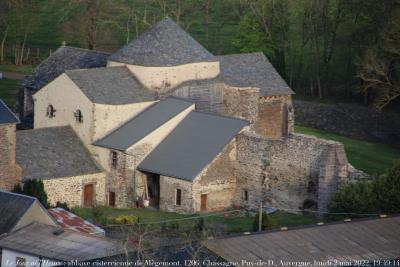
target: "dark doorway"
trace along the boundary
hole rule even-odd
[[[94,201],[93,202],[94,192],[94,185],[92,184],[88,184],[84,186],[84,199],[83,206],[86,207],[93,207]]]
[[[147,179],[147,187],[148,195],[149,205],[154,208],[159,208],[160,192],[160,175],[151,173],[146,173]]]
[[[109,206],[111,207],[115,207],[115,192],[109,192]]]
[[[207,194],[201,194],[201,206],[200,210],[202,211],[206,211],[207,209]]]

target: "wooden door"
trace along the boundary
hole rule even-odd
[[[109,206],[111,207],[115,207],[115,192],[109,192]]]
[[[207,194],[201,194],[201,211],[206,211],[207,209]]]
[[[94,188],[93,184],[88,184],[84,186],[84,204],[83,202],[84,207],[93,207]]]

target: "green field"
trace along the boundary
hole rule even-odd
[[[16,100],[16,96],[15,98],[18,82],[20,81],[11,79],[4,78],[0,80],[0,99],[2,99],[10,108],[14,108]]]
[[[395,161],[400,159],[400,150],[383,144],[376,143],[354,139],[343,136],[322,130],[299,126],[295,126],[295,132],[305,134],[316,136],[320,138],[338,141],[344,144],[345,150],[349,161],[354,167],[364,171],[365,172],[371,174],[383,174],[388,168],[392,167]]]
[[[120,215],[133,215],[139,218],[140,223],[148,223],[156,225],[160,225],[159,222],[174,223],[178,223],[181,225],[194,225],[197,221],[199,216],[205,216],[199,214],[187,215],[150,209],[121,209],[106,207],[99,207],[104,212],[99,223],[104,225],[109,224],[113,224],[113,218]],[[226,225],[228,232],[237,232],[252,231],[254,216],[246,214],[239,214],[239,212],[234,212],[221,215],[212,215],[204,217],[205,223],[208,224],[213,224]],[[276,222],[276,227],[288,226],[286,227],[313,224],[318,220],[311,216],[294,214],[283,212],[276,212],[269,217]],[[72,212],[88,220],[94,221],[93,209],[87,208],[75,208]]]
[[[24,74],[30,74],[33,72],[34,66],[27,65],[17,66],[9,64],[7,65],[0,65],[0,71],[11,72],[19,73]]]

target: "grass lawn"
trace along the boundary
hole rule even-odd
[[[99,208],[104,212],[102,217],[104,217],[101,221],[102,224],[113,224],[112,219],[117,216],[122,215],[133,215],[139,217],[141,223],[149,223],[156,222],[179,219],[187,219],[178,221],[179,225],[194,225],[197,221],[197,219],[190,219],[188,218],[201,216],[198,214],[186,215],[170,212],[161,211],[149,209],[121,209],[106,207]],[[204,217],[205,224],[217,224],[226,225],[228,232],[237,232],[252,231],[254,216],[241,215],[238,213],[232,213],[224,215],[215,215]],[[277,223],[276,227],[286,226],[288,227],[293,226],[313,224],[318,220],[311,216],[293,214],[282,212],[276,212],[269,217]],[[89,220],[93,220],[93,209],[87,208],[77,208],[72,211],[82,217]],[[172,221],[167,223],[174,223]]]
[[[15,96],[17,87],[19,81],[11,79],[4,78],[0,80],[0,98],[11,108],[13,108],[15,105],[16,100]]]
[[[295,132],[305,134],[316,136],[324,139],[328,139],[338,141],[344,144],[345,150],[349,161],[353,166],[370,174],[379,174],[384,173],[386,169],[392,167],[395,161],[400,159],[400,150],[383,144],[376,143],[354,139],[343,136],[322,130],[299,126],[296,125]]]
[[[33,71],[34,67],[32,66],[22,65],[24,66],[6,65],[0,65],[0,71],[14,72],[24,74],[31,74]]]

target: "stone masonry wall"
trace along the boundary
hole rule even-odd
[[[340,143],[324,140],[314,137],[303,135],[293,134],[282,140],[269,140],[253,133],[246,132],[238,136],[237,148],[238,152],[237,178],[238,190],[245,189],[249,191],[249,200],[246,204],[237,194],[236,202],[244,206],[255,208],[259,205],[259,200],[263,199],[264,205],[285,209],[296,210],[300,208],[317,208],[311,204],[320,202],[322,206],[326,205],[331,194],[337,187],[339,183],[346,181],[348,164],[343,147]]]
[[[91,174],[79,176],[43,180],[45,190],[47,194],[49,203],[52,205],[55,205],[57,201],[63,202],[67,203],[69,207],[81,207],[83,204],[83,192],[85,184],[94,184],[95,194],[95,205],[106,205],[106,173],[97,173],[95,174]]]
[[[15,124],[2,124],[0,127],[0,190],[11,191],[15,184],[19,183],[21,180],[21,173],[22,171],[20,167],[16,162],[16,128]]]
[[[173,212],[184,213],[190,213],[194,212],[193,201],[192,182],[166,176],[160,176],[160,209]],[[176,193],[177,189],[181,189],[181,205],[176,205]]]
[[[357,105],[343,104],[326,104],[307,101],[295,100],[294,104],[296,112],[296,122],[301,125],[329,131],[350,137],[384,143],[400,148],[400,114],[392,112],[380,112],[373,109]]]

